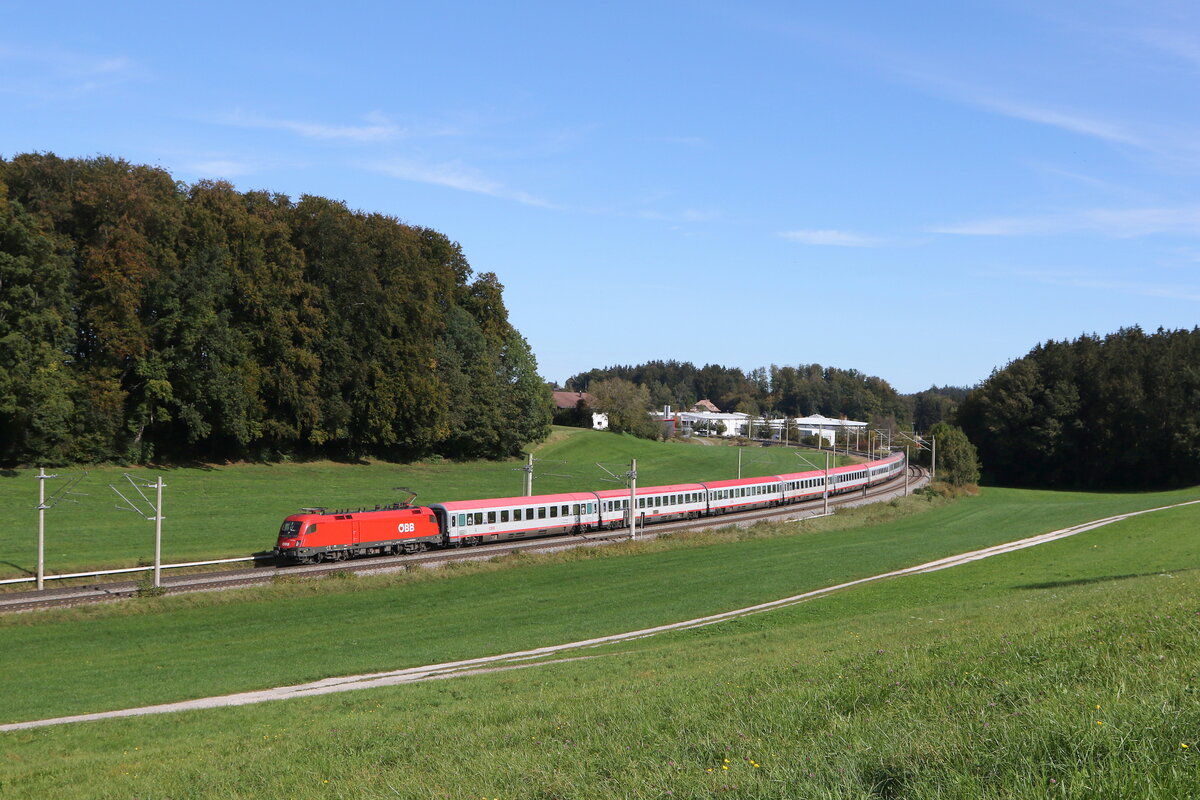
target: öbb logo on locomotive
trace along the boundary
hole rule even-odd
[[[433,548],[469,546],[483,543],[629,527],[631,516],[640,525],[791,504],[864,489],[891,479],[907,468],[903,452],[882,459],[831,469],[827,478],[824,470],[761,477],[660,486],[637,487],[634,508],[630,507],[630,491],[619,489],[545,495],[456,501],[416,506],[407,501],[355,512],[313,508],[284,519],[273,554],[279,563],[315,563],[368,555],[413,553]]]

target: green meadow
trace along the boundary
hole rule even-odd
[[[331,462],[217,465],[155,469],[106,466],[90,468],[71,496],[46,513],[46,572],[52,574],[152,563],[154,524],[135,513],[116,509],[125,503],[109,488],[114,485],[129,499],[134,491],[125,474],[145,484],[164,479],[163,559],[167,563],[245,556],[272,548],[281,520],[305,507],[364,508],[408,498],[403,486],[417,492],[417,503],[523,494],[523,461],[461,463],[436,460],[409,464],[374,462],[349,464]],[[780,448],[711,446],[650,442],[629,436],[560,427],[535,451],[535,493],[548,493],[620,487],[608,474],[627,471],[631,457],[637,459],[641,486],[737,477],[739,452],[744,476],[811,470],[796,452],[824,467],[824,454]],[[0,472],[0,502],[7,524],[0,528],[0,579],[31,575],[36,568],[38,483],[36,468]],[[81,470],[46,470],[65,477],[47,481],[48,496]],[[152,500],[154,490],[142,489]]]
[[[595,798],[1190,797],[1200,783],[1200,602],[1200,505],[1146,515],[1045,545],[942,571],[867,584],[792,607],[719,624],[575,653],[570,661],[476,676],[246,707],[79,724],[0,735],[0,795],[7,797],[118,798]],[[1198,490],[1145,495],[1070,494],[986,488],[982,495],[951,501],[923,496],[804,523],[702,533],[584,552],[515,557],[428,573],[281,583],[243,592],[139,599],[103,606],[0,617],[0,716],[11,721],[154,703],[505,652],[641,628],[736,608],[1122,512],[1199,499]]]

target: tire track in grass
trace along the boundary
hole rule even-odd
[[[545,659],[576,650],[649,637],[663,633],[700,627],[794,605],[838,591],[876,581],[908,575],[932,572],[1051,542],[1145,514],[1199,504],[1200,500],[1186,502],[1121,514],[1010,542],[939,559],[922,564],[855,580],[752,606],[699,618],[634,631],[510,653],[376,673],[329,678],[304,684],[104,712],[91,713],[0,725],[0,733],[63,724],[253,704],[502,671],[569,662],[598,657],[584,655]]]

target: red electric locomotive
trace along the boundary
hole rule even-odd
[[[324,561],[338,561],[360,555],[414,553],[442,543],[441,531],[432,509],[397,503],[370,511],[329,511],[319,508],[305,509],[306,513],[288,516],[282,524],[274,552],[276,559],[282,562],[313,563]]]

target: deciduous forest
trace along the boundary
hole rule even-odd
[[[50,154],[26,154],[0,161],[0,460],[8,464],[85,462],[273,459],[297,456],[402,458],[436,453],[459,458],[511,455],[549,433],[551,399],[528,343],[509,323],[497,276],[473,272],[458,245],[441,233],[313,195],[297,200],[263,191],[240,192],[224,182],[178,183],[164,170],[111,158],[63,159]]]

